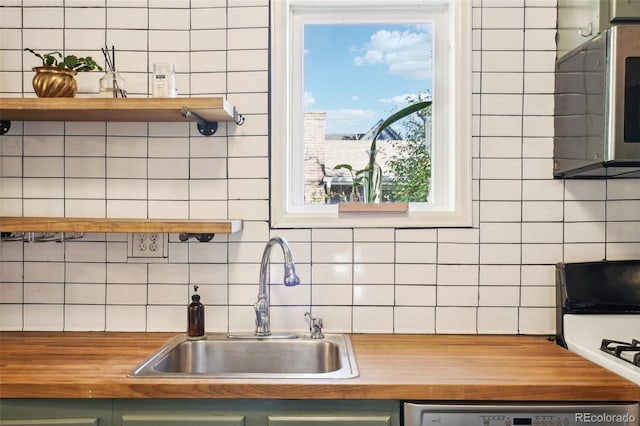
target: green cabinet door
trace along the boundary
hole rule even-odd
[[[208,415],[186,414],[181,414],[177,415],[125,415],[121,417],[122,421],[120,425],[125,426],[214,426],[244,426],[244,416],[238,415],[224,416],[226,415]]]
[[[0,426],[67,426],[99,426],[99,418],[60,418],[58,419],[33,419],[11,420],[0,420]]]
[[[112,400],[66,399],[0,399],[0,426],[60,426],[64,425],[75,426],[112,426]]]
[[[384,415],[375,415],[371,416],[361,415],[347,416],[331,415],[329,416],[270,416],[268,419],[268,426],[391,426],[391,417]]]

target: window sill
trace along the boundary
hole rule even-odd
[[[403,203],[338,203],[338,213],[378,213],[382,212],[391,213],[405,213],[409,211],[408,203]]]

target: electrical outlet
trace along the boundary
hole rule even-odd
[[[168,255],[168,234],[158,233],[133,233],[128,235],[128,259],[143,260],[166,259]]]

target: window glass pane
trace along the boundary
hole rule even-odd
[[[368,162],[368,150],[375,132],[384,119],[403,107],[421,100],[431,100],[433,77],[432,54],[432,23],[419,24],[333,24],[304,24],[304,61],[303,82],[304,102],[304,204],[331,204],[361,198],[363,190],[357,171],[365,168]],[[431,109],[427,108],[395,123],[377,137],[377,161],[383,170],[383,201],[427,202],[431,172]],[[349,166],[336,169],[341,163]]]

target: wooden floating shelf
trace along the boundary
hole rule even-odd
[[[11,121],[99,121],[134,122],[170,122],[193,121],[197,122],[199,132],[205,136],[211,136],[217,130],[218,122],[233,122],[239,125],[243,124],[244,119],[224,97],[180,97],[175,98],[0,98],[0,135],[9,131]]]
[[[240,231],[242,227],[242,220],[184,220],[162,219],[123,219],[101,218],[65,218],[43,217],[0,217],[0,231],[5,232],[76,232],[99,233],[130,233],[134,232],[165,233],[221,234],[228,234]]]
[[[41,121],[140,121],[144,122],[165,121],[190,121],[181,114],[181,109],[186,108],[208,121],[234,121],[234,107],[223,97],[203,97],[201,98],[43,98],[0,98],[0,120]]]
[[[338,203],[338,209],[339,213],[406,213],[408,210],[408,203]]]

